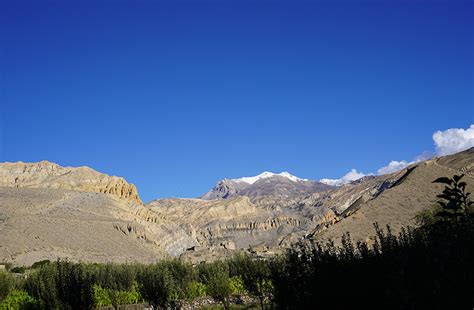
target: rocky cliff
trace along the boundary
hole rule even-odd
[[[135,186],[126,182],[123,178],[100,173],[88,167],[63,167],[47,161],[43,161],[35,163],[28,163],[20,162],[0,164],[0,187],[35,188],[43,188],[64,189],[87,192],[95,192],[108,194],[140,204],[142,203]]]

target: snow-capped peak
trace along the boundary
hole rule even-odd
[[[244,182],[250,184],[252,184],[256,182],[261,179],[269,178],[275,176],[280,176],[285,177],[289,179],[294,182],[301,181],[308,181],[308,179],[303,179],[290,174],[290,173],[286,172],[282,172],[277,174],[270,172],[266,171],[256,176],[250,177],[244,177],[236,179],[233,179],[233,181],[240,182]]]

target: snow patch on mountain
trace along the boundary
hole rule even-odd
[[[244,177],[236,179],[232,179],[232,181],[239,182],[244,182],[249,184],[253,184],[259,180],[262,179],[269,178],[274,176],[278,176],[285,177],[289,179],[294,182],[303,181],[308,181],[308,179],[303,179],[295,176],[287,172],[282,172],[278,174],[266,171],[256,176],[250,177]]]

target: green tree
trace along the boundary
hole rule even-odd
[[[56,264],[51,264],[49,265],[44,265],[31,272],[28,276],[25,283],[25,288],[27,292],[37,300],[39,301],[41,308],[46,309],[56,309],[60,308],[60,301],[58,295],[56,282],[57,276],[57,271]]]
[[[76,309],[89,309],[93,307],[93,297],[92,293],[93,279],[91,273],[89,272],[84,264],[77,264],[66,261],[57,261],[55,264],[57,271],[56,283],[59,300],[60,300],[63,308]]]
[[[229,275],[229,267],[227,263],[222,261],[218,261],[210,264],[205,264],[200,266],[200,276],[204,282],[207,286],[207,293],[215,299],[222,303],[225,310],[230,309],[230,301],[229,299],[232,292],[230,284]]]
[[[467,217],[470,208],[474,202],[470,201],[469,196],[471,194],[465,191],[467,185],[465,182],[461,181],[465,174],[455,175],[451,178],[445,177],[440,177],[433,181],[433,183],[438,183],[445,184],[445,187],[442,193],[436,196],[441,199],[437,202],[443,209],[436,213],[437,216],[448,219],[457,219],[460,217]]]
[[[172,297],[174,289],[172,275],[167,267],[162,262],[144,267],[137,275],[137,279],[140,285],[141,294],[146,301],[156,307],[166,307]]]
[[[273,290],[273,287],[271,277],[270,265],[268,261],[260,259],[255,259],[246,254],[241,253],[233,257],[229,262],[233,273],[237,274],[241,277],[248,292],[259,299],[260,305],[263,310],[264,306],[264,300],[270,296]]]

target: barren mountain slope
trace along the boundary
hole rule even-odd
[[[118,198],[106,194],[77,192],[59,189],[37,189],[0,187],[0,261],[10,261],[20,264],[30,264],[36,261],[44,259],[69,258],[76,261],[146,261],[150,262],[165,256],[165,250],[154,242],[153,236],[149,236],[149,229],[144,225],[145,221],[139,222],[135,214],[142,207]]]
[[[123,262],[128,261],[151,262],[167,256],[179,255],[189,248],[200,244],[194,236],[188,234],[178,222],[171,221],[150,209],[113,196],[99,193],[89,193],[57,189],[0,188],[0,261],[10,261],[22,264],[29,264],[42,259],[68,258],[77,261],[112,261]]]
[[[441,165],[446,166],[452,169],[458,170],[465,174],[470,174],[468,175],[474,176],[474,147],[465,151],[455,154],[442,157],[436,161]]]
[[[467,171],[474,163],[474,148],[463,152],[445,157],[432,159],[415,165],[408,169],[408,173],[396,184],[387,189],[377,197],[364,203],[350,216],[344,218],[324,231],[315,234],[314,238],[321,240],[329,238],[338,239],[345,232],[350,232],[353,239],[367,241],[369,237],[374,235],[373,223],[377,222],[382,228],[389,224],[396,233],[404,226],[415,225],[415,216],[421,211],[430,208],[436,204],[436,195],[442,191],[443,185],[431,183],[437,178],[443,176],[450,176]],[[474,176],[466,175],[464,180],[468,183],[467,191],[474,192]]]

